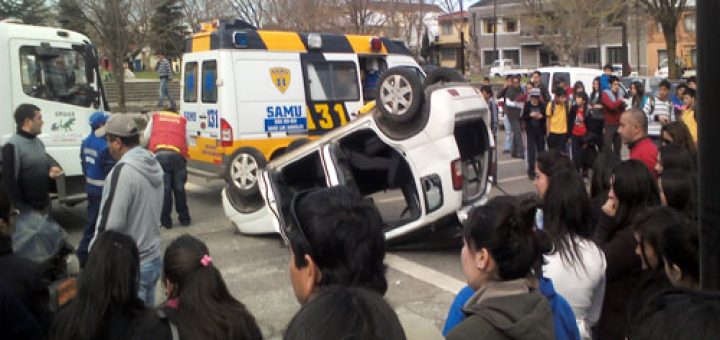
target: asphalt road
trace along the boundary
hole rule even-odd
[[[249,236],[238,234],[223,213],[220,195],[224,181],[208,181],[192,176],[187,186],[189,207],[194,223],[190,226],[162,230],[163,248],[175,237],[187,232],[203,240],[209,247],[214,263],[219,267],[232,294],[246,305],[261,326],[265,339],[281,339],[283,330],[299,307],[291,287],[288,269],[289,252],[277,235]],[[460,263],[459,255],[462,242],[457,236],[456,230],[446,230],[422,238],[398,249],[391,249],[386,258],[389,288],[387,298],[405,324],[410,326],[408,339],[426,338],[433,332],[439,333],[454,295],[465,283]],[[525,160],[510,159],[506,154],[500,154],[498,167],[499,173],[499,188],[494,188],[491,195],[515,194],[533,191],[532,182],[527,179]],[[86,205],[82,203],[74,207],[54,206],[53,215],[68,232],[70,241],[75,245],[79,242],[86,219]],[[158,299],[163,298],[162,291],[158,286]]]

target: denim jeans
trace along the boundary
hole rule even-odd
[[[88,223],[84,229],[83,236],[77,248],[77,255],[81,266],[83,268],[88,258],[89,244],[93,237],[95,232],[95,226],[99,211],[101,200],[101,195],[96,195],[88,194],[88,200],[87,198],[88,206],[87,210],[88,212]]]
[[[164,171],[164,196],[161,214],[161,225],[168,227],[172,227],[172,216],[173,196],[175,201],[175,209],[178,214],[181,224],[189,224],[191,220],[187,203],[185,188],[187,177],[186,159],[177,152],[161,150],[155,156]]]
[[[155,306],[155,294],[156,286],[161,274],[162,268],[162,256],[158,256],[157,258],[140,264],[140,278],[138,296],[144,303],[146,307],[151,308]]]
[[[170,102],[172,107],[174,107],[175,103],[173,99],[169,94],[168,89],[168,83],[169,79],[166,77],[162,77],[160,78],[159,99],[158,106],[162,107],[163,106],[165,97],[167,97]]]
[[[525,153],[522,133],[519,120],[520,116],[520,111],[514,108],[506,111],[505,110],[507,119],[510,124],[510,130],[512,131],[511,148],[511,153],[513,157],[523,158]]]
[[[511,151],[512,147],[513,133],[507,113],[504,116],[503,121],[505,134],[504,143],[504,151]]]

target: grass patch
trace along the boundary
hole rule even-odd
[[[159,78],[156,72],[152,71],[140,71],[134,73],[136,79],[159,79]]]

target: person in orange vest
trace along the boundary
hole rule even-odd
[[[164,172],[164,197],[161,215],[161,225],[169,230],[173,225],[171,216],[172,212],[173,196],[175,201],[175,207],[181,225],[186,226],[190,225],[191,221],[186,197],[185,186],[187,179],[187,144],[186,129],[187,121],[185,117],[174,112],[162,111],[153,114],[145,130],[144,136],[147,141],[147,148],[154,153]]]

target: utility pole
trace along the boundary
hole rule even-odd
[[[495,61],[499,59],[499,56],[497,46],[497,0],[494,0],[494,4],[493,25],[493,52],[494,58],[491,62],[490,64]]]
[[[465,52],[464,29],[464,25],[463,0],[460,0],[460,36],[460,70],[462,75],[464,76],[465,70],[465,58],[464,54]]]
[[[641,38],[640,13],[639,0],[635,0],[635,19],[636,41],[636,71],[639,76],[640,74],[640,69],[641,65],[640,58],[641,53],[640,42]]]

